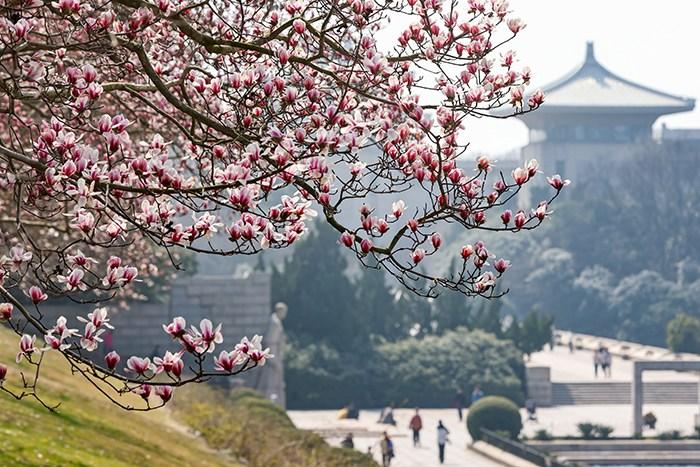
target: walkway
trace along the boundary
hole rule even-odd
[[[359,420],[336,420],[337,411],[287,411],[297,428],[312,430],[319,433],[332,445],[339,445],[341,440],[348,432],[352,432],[355,438],[355,448],[365,453],[370,446],[375,458],[381,463],[378,443],[383,431],[387,429],[395,444],[396,457],[392,462],[391,467],[424,467],[439,466],[436,429],[438,420],[442,420],[451,433],[450,437],[451,443],[447,445],[445,466],[454,467],[495,467],[501,465],[467,449],[467,444],[470,439],[464,421],[460,423],[455,409],[429,409],[421,410],[424,428],[421,435],[422,446],[414,448],[410,431],[407,427],[410,419],[415,412],[411,409],[398,409],[394,412],[397,423],[396,427],[375,423],[379,416],[379,410],[361,410]]]

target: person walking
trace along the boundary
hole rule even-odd
[[[386,431],[383,433],[383,437],[380,443],[380,447],[382,456],[382,467],[389,467],[392,459],[395,455],[394,451],[393,442]]]
[[[466,404],[466,398],[463,391],[460,387],[456,392],[454,399],[454,405],[457,409],[459,420],[461,422],[463,418],[463,409]]]
[[[420,432],[422,428],[422,420],[419,414],[419,408],[416,408],[414,416],[410,419],[409,427],[412,431],[413,437],[413,443],[414,447],[420,444]]]
[[[479,385],[477,384],[474,388],[471,395],[471,406],[475,403],[480,399],[484,397],[484,393],[481,389]]]
[[[598,349],[594,351],[593,357],[594,369],[594,375],[596,379],[598,376],[598,370],[602,363],[602,352],[601,348],[598,348]]]
[[[440,464],[443,464],[445,460],[445,446],[448,441],[449,443],[448,434],[449,436],[449,431],[443,424],[441,420],[438,422],[437,433],[437,437],[439,452],[439,460]]]
[[[607,347],[603,347],[601,354],[601,360],[602,362],[601,366],[603,369],[603,375],[607,378],[612,377],[612,356],[609,351]]]
[[[341,447],[349,449],[353,449],[354,447],[353,435],[352,433],[348,433],[345,438],[341,441]]]

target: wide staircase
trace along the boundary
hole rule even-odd
[[[631,383],[627,382],[569,382],[565,383],[552,383],[552,404],[556,405],[631,404]],[[647,382],[643,384],[643,391],[644,403],[653,404],[698,404],[698,384],[694,382],[665,382]]]

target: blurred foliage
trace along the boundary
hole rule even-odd
[[[229,452],[249,467],[304,467],[313,466],[336,467],[370,467],[378,465],[368,456],[355,450],[331,447],[319,436],[311,432],[297,429],[282,408],[274,404],[255,391],[248,389],[237,389],[229,392],[202,385],[195,388],[186,387],[176,403],[176,414],[188,425],[197,430],[212,447]]]
[[[690,353],[700,353],[700,320],[696,317],[681,313],[669,322],[667,329],[667,343],[670,350],[677,353],[685,352]]]

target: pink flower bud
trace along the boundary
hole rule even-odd
[[[0,364],[0,384],[5,380],[8,370],[7,366]]]
[[[412,259],[415,265],[419,263],[424,259],[425,255],[425,251],[422,248],[418,248],[412,252]]]
[[[468,245],[463,246],[460,253],[462,258],[466,260],[467,259],[473,254],[474,250],[472,245],[468,244]]]
[[[13,309],[13,305],[10,303],[1,303],[0,306],[0,320],[10,320],[12,316]]]
[[[407,224],[411,230],[412,232],[416,232],[418,228],[418,221],[415,219],[410,219]]]
[[[503,212],[500,217],[504,225],[507,226],[510,221],[512,216],[512,212],[509,210],[507,210]]]
[[[108,369],[113,370],[114,370],[120,361],[121,359],[117,352],[113,351],[111,351],[104,357],[106,365],[107,365]]]
[[[173,392],[173,388],[170,386],[157,386],[155,392],[158,397],[165,403],[169,401],[172,397]]]
[[[306,25],[304,21],[300,19],[295,19],[293,23],[293,27],[296,33],[300,34],[304,33],[306,29]]]
[[[373,247],[373,245],[372,241],[366,238],[361,241],[360,248],[361,246],[361,251],[365,254],[369,253]]]
[[[510,266],[510,262],[502,258],[501,258],[494,262],[494,268],[500,273],[502,273],[506,271]]]
[[[354,244],[354,235],[346,231],[341,235],[340,239],[343,245],[349,248],[350,247]]]
[[[431,237],[431,242],[433,246],[436,250],[440,247],[442,243],[442,239],[439,233],[434,233]]]
[[[515,216],[514,222],[517,229],[521,229],[525,224],[527,219],[525,214],[524,211],[520,210]]]
[[[35,305],[39,303],[48,299],[48,297],[40,288],[36,286],[31,286],[28,292],[28,295],[32,301]]]

